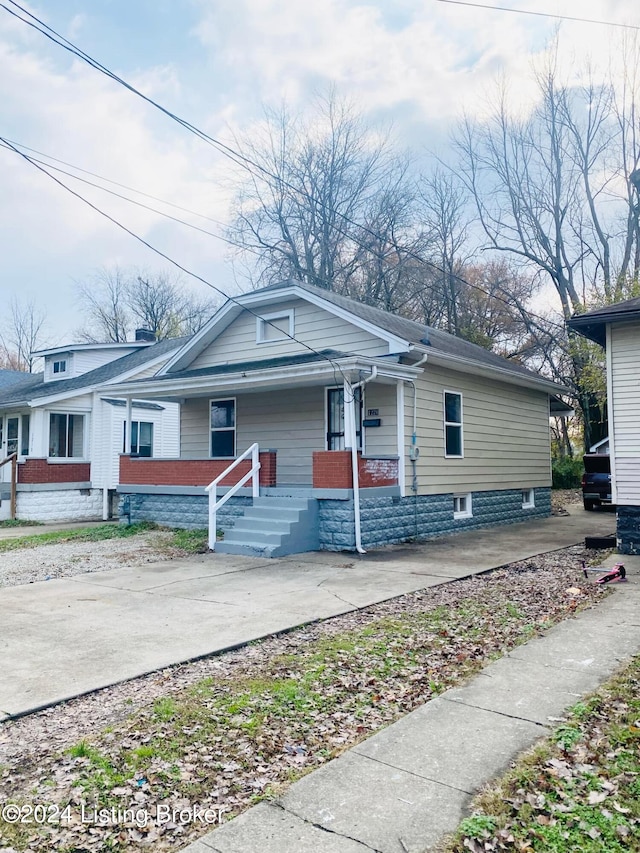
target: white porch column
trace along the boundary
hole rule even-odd
[[[132,397],[126,397],[126,410],[125,447],[124,451],[126,455],[131,455],[132,409]]]
[[[405,470],[405,457],[406,451],[405,440],[405,407],[404,380],[398,379],[396,383],[396,403],[397,437],[398,469],[398,479],[401,497],[406,496]]]
[[[351,448],[354,512],[355,542],[357,553],[366,553],[362,546],[361,535],[360,494],[359,486],[358,453],[354,388],[346,377],[343,384],[344,405],[344,416],[345,448]]]

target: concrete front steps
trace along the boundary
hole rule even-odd
[[[318,501],[311,497],[272,496],[262,497],[253,499],[253,505],[244,509],[244,514],[236,519],[233,527],[225,531],[224,541],[216,543],[216,551],[230,554],[266,557],[276,557],[319,549],[318,518]]]

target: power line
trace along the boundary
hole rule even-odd
[[[34,157],[27,158],[33,163],[38,163],[46,167],[82,183],[95,188],[143,209],[147,210],[170,220],[227,243],[235,248],[241,248],[258,254],[257,250],[248,249],[220,234],[207,230],[187,221],[171,215],[155,208],[142,202],[137,201],[115,191],[79,176]],[[15,151],[15,149],[1,142],[0,147],[7,149],[5,150]],[[114,181],[110,182],[137,193],[135,189],[127,187]],[[204,217],[224,228],[224,223],[219,222],[208,217]],[[156,199],[162,203],[171,204],[170,202],[165,202],[161,199]],[[109,180],[100,176],[96,176],[103,180]],[[18,143],[10,143],[17,147]],[[26,146],[20,146],[30,150]],[[148,196],[151,198],[157,198],[153,196]],[[141,193],[146,196],[149,194]]]
[[[107,183],[117,186],[176,209],[211,222],[222,227],[227,227],[225,223],[206,215],[148,193],[81,167],[28,146],[13,140],[8,140],[18,148],[34,153],[51,161],[59,163],[84,174],[89,175]],[[49,168],[56,168],[50,165]]]
[[[145,101],[216,149],[225,156],[255,176],[255,169],[280,185],[310,200],[308,193],[296,187],[258,163],[201,130],[186,120],[178,116],[134,87],[34,15],[14,0],[7,0],[36,23],[25,19],[1,2],[0,6],[19,20],[42,34],[49,40],[76,56]],[[512,308],[508,300],[489,293],[483,288],[467,280],[455,273],[447,271],[430,260],[419,255],[408,248],[394,247],[389,253],[403,253],[444,275],[449,275],[462,284],[502,303]],[[338,210],[333,211],[338,218],[375,238],[380,236],[370,228],[353,220]],[[361,247],[376,254],[372,248],[364,244],[355,237],[336,226],[339,233],[347,237]],[[528,316],[565,331],[564,326],[529,312]],[[379,260],[385,260],[385,253],[378,253]],[[319,204],[326,209],[327,204],[318,199]]]
[[[508,7],[495,6],[486,4],[469,2],[466,0],[436,0],[439,2],[476,8],[530,15],[548,18],[589,23],[606,26],[618,27],[627,29],[640,30],[640,26],[636,25],[578,17],[521,9],[516,9]]]
[[[139,242],[187,275],[192,277],[199,281],[256,318],[272,326],[282,332],[283,330],[248,307],[242,304],[238,298],[230,295],[198,274],[187,268],[161,250],[154,246],[142,237],[67,185],[36,161],[10,143],[6,138],[0,136],[0,143],[29,163],[75,197]],[[289,339],[301,345],[315,355],[330,363],[334,372],[334,379],[337,372],[347,381],[340,365],[326,354],[319,351],[293,335],[283,332]]]

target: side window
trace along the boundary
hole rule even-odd
[[[225,400],[210,400],[211,458],[235,458],[236,433],[236,402],[234,398]]]
[[[153,453],[153,422],[132,421],[131,426],[131,454],[143,457],[152,457]],[[126,452],[126,423],[125,421],[123,435],[123,452]]]
[[[455,392],[450,392],[444,391],[444,423],[445,445],[445,457],[458,458],[463,457],[463,427],[462,394]]]

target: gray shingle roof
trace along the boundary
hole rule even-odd
[[[604,346],[606,341],[606,323],[628,322],[640,318],[640,297],[630,299],[580,314],[574,315],[568,322],[568,326],[588,338]]]
[[[117,359],[79,376],[67,379],[43,382],[43,374],[24,374],[31,379],[3,388],[0,384],[0,407],[39,399],[52,395],[70,393],[76,391],[80,393],[86,388],[106,383],[122,374],[138,368],[143,368],[146,363],[185,344],[188,338],[184,337],[160,341],[152,346],[146,347]]]
[[[19,371],[0,369],[0,394],[6,389],[14,386],[18,384],[28,384],[33,378],[34,374],[27,373],[23,371]]]
[[[508,360],[477,345],[443,331],[365,304],[351,298],[295,280],[287,280],[253,292],[259,293],[296,286],[325,300],[386,331],[411,343],[430,347],[435,351],[481,365],[506,370],[524,377],[540,379],[540,375],[515,362]]]

